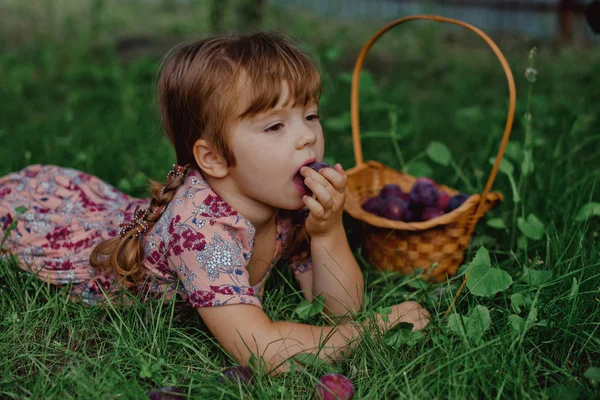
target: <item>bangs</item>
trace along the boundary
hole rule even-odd
[[[321,97],[322,89],[320,74],[307,56],[303,54],[267,54],[263,57],[250,59],[247,63],[242,62],[236,75],[243,74],[243,79],[234,79],[250,90],[246,92],[250,94],[248,102],[240,107],[241,111],[237,117],[238,119],[251,118],[275,108],[281,100],[284,82],[288,84],[289,95],[284,106],[304,107],[312,103],[318,103]],[[238,101],[243,97],[237,96]]]

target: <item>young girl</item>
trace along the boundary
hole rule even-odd
[[[126,301],[126,290],[144,299],[177,295],[194,307],[223,348],[244,365],[254,353],[276,372],[288,371],[290,357],[300,353],[313,353],[329,363],[343,356],[340,351],[353,348],[363,327],[349,318],[362,307],[364,281],[348,244],[342,220],[347,175],[339,164],[317,172],[305,166],[324,158],[324,139],[318,113],[321,84],[319,73],[307,55],[277,33],[259,33],[248,35],[210,38],[180,47],[163,66],[159,82],[159,101],[164,129],[175,150],[177,160],[163,185],[152,181],[152,199],[136,199],[122,193],[95,177],[72,169],[37,164],[0,178],[0,237],[9,232],[3,251],[16,255],[22,268],[55,285],[71,283],[73,299],[94,305],[107,301]],[[270,320],[262,310],[261,297],[272,266],[282,260],[290,266],[305,299],[309,301],[322,294],[325,299],[324,310],[337,324],[326,327]],[[427,325],[429,313],[413,301],[393,306],[387,322],[381,316],[372,321],[387,330],[402,321],[413,323],[416,330]]]

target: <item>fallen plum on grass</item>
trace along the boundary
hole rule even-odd
[[[253,377],[252,371],[250,367],[241,365],[235,365],[227,368],[222,371],[222,377],[219,378],[222,383],[229,382],[234,382],[239,381],[246,384],[251,384]]]
[[[314,397],[315,400],[348,400],[352,399],[355,393],[354,383],[348,378],[343,375],[335,373],[331,373],[321,376],[315,386]]]
[[[167,387],[161,387],[151,391],[148,394],[148,400],[177,400],[188,399],[184,394],[183,390],[174,386],[169,386]]]

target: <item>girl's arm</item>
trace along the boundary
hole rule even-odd
[[[248,365],[251,355],[257,358],[262,357],[268,370],[273,374],[289,371],[289,365],[286,361],[298,353],[314,354],[327,363],[331,363],[343,357],[342,351],[348,353],[356,347],[363,326],[354,323],[340,324],[333,326],[314,326],[290,322],[271,322],[260,307],[239,304],[224,306],[196,308],[202,319],[223,348],[241,364]],[[382,329],[388,329],[402,321],[414,323],[414,330],[423,328],[428,322],[429,313],[414,302],[406,302],[392,307],[392,312],[388,317],[390,322],[385,322],[378,316],[375,321]]]
[[[364,279],[360,269],[349,246],[343,225],[339,224],[339,228],[326,237],[312,238],[311,243],[312,273],[312,295],[316,297],[323,293],[325,300],[324,312],[328,315],[341,317],[348,312],[359,312],[362,306],[364,289]]]

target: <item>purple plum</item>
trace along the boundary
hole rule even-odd
[[[380,211],[383,206],[385,202],[381,197],[377,196],[375,197],[369,198],[363,202],[362,207],[364,210],[370,213],[377,215],[379,215]]]
[[[248,384],[252,383],[252,379],[253,377],[251,368],[247,366],[241,365],[236,365],[231,367],[227,368],[222,371],[223,376],[226,378],[227,381],[233,382],[238,381]],[[221,378],[221,381],[224,383],[225,379]]]
[[[402,189],[397,185],[395,184],[386,184],[380,191],[379,196],[383,199],[385,199],[389,197],[400,197],[403,193]]]
[[[444,211],[436,207],[427,207],[423,210],[422,215],[422,221],[425,221],[436,218],[440,216],[445,214]]]
[[[397,197],[390,197],[386,199],[385,198],[383,206],[380,211],[379,216],[387,219],[394,220],[398,221],[403,220],[407,205],[404,201]]]
[[[172,386],[164,387],[155,389],[148,393],[148,400],[176,400],[187,399],[182,389]]]
[[[420,214],[419,212],[414,210],[409,207],[407,207],[405,211],[404,217],[403,221],[408,222],[420,222],[421,218]]]
[[[416,182],[426,182],[432,185],[437,187],[437,183],[432,179],[427,177],[420,177],[418,178],[417,178]]]
[[[315,387],[314,396],[314,400],[349,400],[353,398],[355,391],[353,382],[348,378],[340,374],[334,373],[330,373],[320,377]]]
[[[450,199],[448,204],[447,211],[448,212],[450,212],[456,209],[462,205],[470,196],[468,194],[462,193],[458,193]]]
[[[324,168],[333,168],[332,166],[325,162],[321,161],[317,162],[314,162],[306,166],[310,168],[317,172]],[[309,194],[312,194],[311,190],[305,185],[304,180],[304,179],[300,173],[299,171],[297,174],[299,182]]]
[[[449,201],[451,197],[450,195],[445,192],[439,191],[439,194],[437,204],[437,208],[441,209],[442,210],[446,210],[448,206]]]
[[[436,205],[438,200],[439,192],[436,185],[431,183],[428,178],[420,178],[415,181],[409,193],[410,199],[411,204],[415,206],[415,208],[423,208]]]
[[[317,172],[324,168],[333,168],[332,166],[327,163],[322,161],[317,161],[319,162],[314,162],[308,165],[307,166]]]

